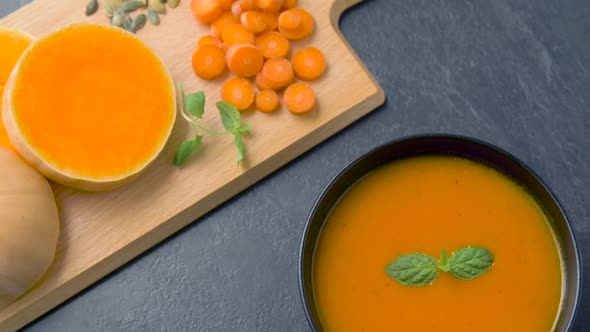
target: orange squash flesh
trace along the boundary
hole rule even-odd
[[[161,151],[171,132],[175,118],[175,94],[171,78],[165,68],[155,55],[134,36],[120,29],[87,24],[69,26],[40,40],[25,52],[16,68],[16,72],[7,86],[5,105],[11,110],[3,113],[8,133],[20,154],[47,176],[61,183],[86,190],[101,190],[115,187],[145,168]]]
[[[14,67],[22,54],[31,43],[33,39],[28,35],[21,32],[7,29],[0,27],[0,54],[0,115],[2,111],[2,97],[5,85]],[[10,141],[0,117],[0,146],[15,150]]]
[[[11,143],[3,123],[3,122],[0,117],[0,146],[13,150],[14,150],[14,148]],[[1,96],[3,95],[4,89],[4,85],[0,85],[0,114],[1,112]]]

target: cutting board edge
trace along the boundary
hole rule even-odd
[[[368,0],[336,0],[333,4],[330,10],[330,15],[331,25],[343,44],[361,67],[362,69],[373,84],[377,89],[375,96],[377,99],[377,105],[375,108],[384,104],[386,99],[384,90],[369,70],[345,37],[340,29],[339,22],[343,13],[352,8]]]

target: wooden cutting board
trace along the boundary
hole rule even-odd
[[[171,164],[175,151],[181,142],[190,135],[190,126],[179,117],[172,137],[162,156],[133,183],[116,191],[104,193],[84,193],[53,184],[61,215],[61,236],[55,261],[45,278],[37,287],[9,306],[0,311],[0,331],[19,329],[193,221],[385,102],[383,92],[340,34],[337,21],[344,10],[363,0],[299,0],[300,6],[308,10],[314,15],[317,25],[316,33],[307,40],[291,44],[294,50],[306,45],[313,45],[323,50],[329,63],[329,69],[322,79],[312,83],[318,98],[318,107],[314,112],[304,116],[295,116],[283,109],[273,114],[251,113],[244,116],[252,125],[252,134],[245,138],[248,161],[239,166],[235,165],[236,151],[231,137],[205,137],[202,148],[184,168],[178,169]],[[208,27],[199,24],[190,13],[190,0],[182,0],[180,6],[162,17],[160,26],[155,27],[148,24],[137,35],[153,48],[170,70],[175,80],[180,80],[188,93],[203,89],[209,98],[204,126],[211,128],[221,128],[213,102],[219,98],[220,87],[225,78],[210,82],[198,79],[193,73],[190,60],[198,38],[209,32]],[[85,20],[107,25],[107,19],[101,12],[87,19],[83,14],[86,1],[76,0],[37,0],[0,21],[0,25],[25,31],[35,36],[40,36],[58,27]]]

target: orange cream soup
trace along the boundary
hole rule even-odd
[[[369,174],[345,194],[333,210],[322,231],[315,254],[313,276],[314,296],[325,331],[509,331],[528,332],[551,331],[558,314],[562,292],[562,276],[559,251],[546,217],[533,199],[520,187],[503,175],[487,167],[468,160],[445,156],[426,156],[405,159],[386,165]],[[385,267],[401,254],[420,252],[440,257],[441,247],[450,252],[466,245],[478,245],[490,249],[494,255],[494,264],[488,273],[472,281],[457,280],[448,273],[442,273],[432,285],[423,287],[406,287],[389,278],[384,272]]]

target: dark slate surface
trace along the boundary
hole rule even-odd
[[[145,331],[201,330],[206,331],[305,331],[309,329],[299,300],[296,267],[298,247],[306,216],[315,198],[333,175],[351,160],[374,146],[408,134],[439,132],[467,135],[488,141],[512,152],[532,167],[550,186],[562,202],[574,225],[587,267],[585,275],[590,276],[590,141],[590,2],[586,0],[498,0],[478,1],[456,0],[369,0],[344,15],[341,21],[343,33],[384,89],[388,98],[387,104],[240,195],[191,226],[27,327],[28,331],[140,330]],[[590,330],[590,289],[586,288],[574,331]],[[14,11],[22,1],[0,0],[0,17]]]

